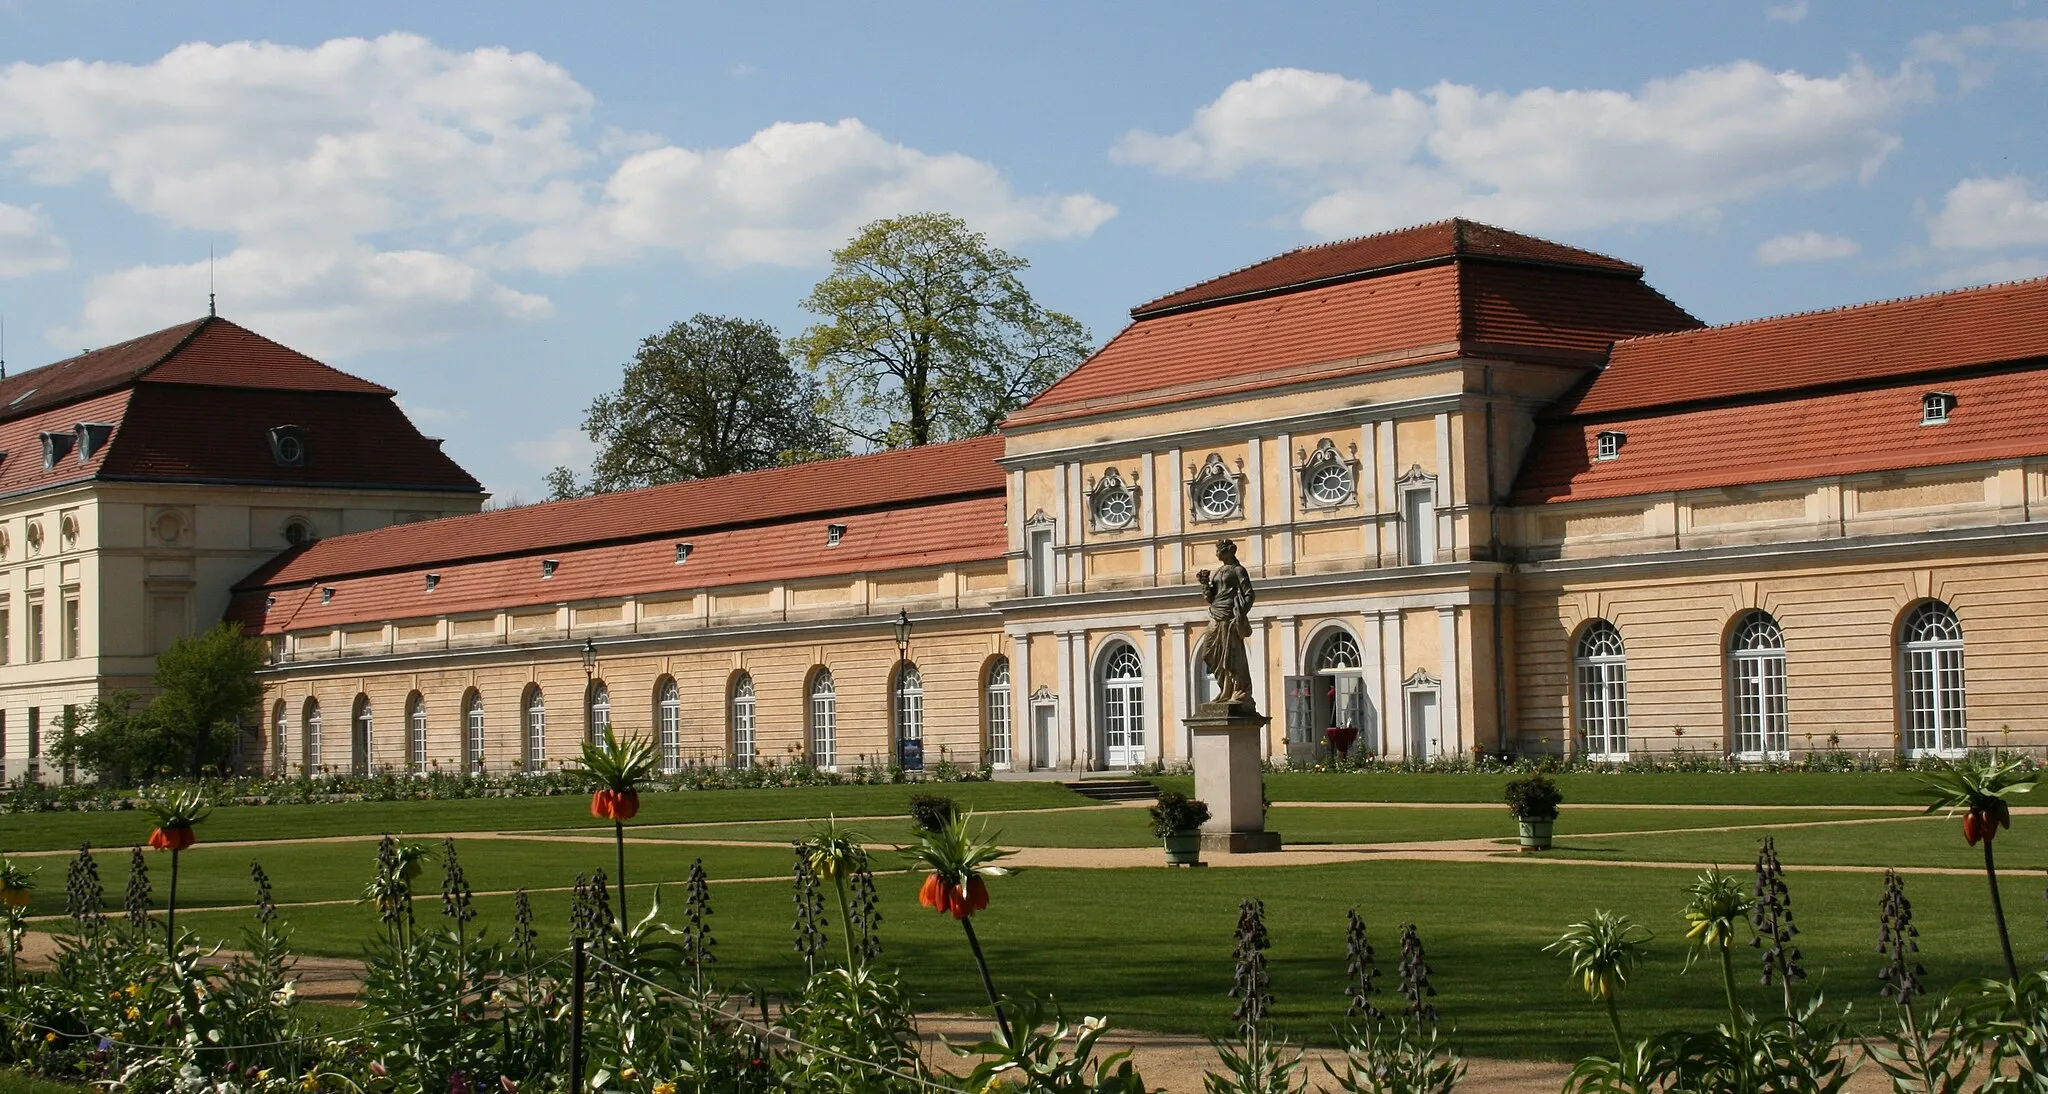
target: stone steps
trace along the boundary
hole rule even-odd
[[[1159,792],[1157,787],[1148,780],[1140,779],[1088,779],[1079,781],[1067,781],[1063,785],[1081,795],[1100,802],[1123,802],[1155,799]]]

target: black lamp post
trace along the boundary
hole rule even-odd
[[[899,661],[907,660],[907,652],[909,644],[912,624],[906,610],[900,610],[894,624],[895,639],[899,652]]]
[[[582,664],[586,672],[587,678],[594,678],[594,672],[597,661],[597,653],[593,639],[586,637],[581,649]]]

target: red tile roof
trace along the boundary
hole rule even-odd
[[[1461,259],[1210,307],[1159,314],[1134,322],[1088,360],[1009,418],[1007,425],[1033,424],[1108,409],[1128,409],[1189,398],[1250,390],[1314,377],[1363,372],[1467,355],[1506,356],[1596,366],[1615,338],[1697,326],[1697,321],[1632,274]]]
[[[786,523],[809,517],[857,513],[963,497],[1002,495],[1006,480],[995,462],[1004,445],[998,436],[905,449],[396,526],[324,540],[245,581],[243,587],[289,585],[493,557],[563,551],[602,544],[693,536],[738,527]]]
[[[227,616],[265,634],[363,623],[604,599],[1001,559],[1007,548],[1004,498],[994,495],[923,504],[908,504],[845,518],[847,531],[837,546],[827,546],[826,519],[803,519],[691,535],[689,560],[678,565],[670,541],[636,542],[545,553],[559,564],[551,577],[542,577],[542,552],[299,584],[278,575],[266,584],[244,585]],[[439,575],[432,592],[425,587],[428,572]],[[334,587],[332,600],[322,604],[322,588]],[[297,557],[318,553],[319,545]]]
[[[1607,415],[1660,406],[1742,398],[2048,356],[2048,279],[2037,279],[1625,340],[1615,345],[1607,368],[1576,398],[1558,407],[1560,414]]]
[[[1640,275],[1641,267],[1611,257],[1464,219],[1452,219],[1372,235],[1300,248],[1199,283],[1131,309],[1134,319],[1172,310],[1371,275],[1421,263],[1471,257],[1570,266]]]
[[[1787,399],[1633,416],[1555,421],[1539,427],[1513,494],[1516,504],[1580,501],[1968,463],[2048,454],[2048,416],[2040,412],[2048,390],[2048,367],[1942,380],[1939,388],[1959,400],[1946,425],[1921,425],[1922,398],[1934,385],[1905,383]],[[1617,459],[1594,459],[1598,433],[1607,429],[1626,434]]]
[[[144,377],[155,382],[353,392],[390,395],[391,390],[339,371],[219,317],[208,317],[181,324],[8,377],[0,381],[0,420],[17,417],[42,409],[124,387]]]

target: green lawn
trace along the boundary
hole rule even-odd
[[[1339,807],[1275,805],[1267,822],[1291,844],[1407,842],[1514,836],[1516,829],[1504,806],[1480,805],[1459,808]],[[1145,809],[1122,808],[986,815],[987,828],[1007,847],[1147,847],[1155,842]],[[1649,831],[1686,828],[1789,824],[1896,815],[1880,811],[1774,809],[1748,811],[1700,810],[1569,808],[1560,817],[1557,831],[1562,834]],[[639,830],[635,835],[657,839],[787,841],[805,836],[812,822],[761,822],[757,823],[703,825]],[[910,838],[908,820],[849,824],[868,841],[885,844],[906,842]]]
[[[1982,849],[1966,844],[1958,819],[1932,816],[1865,825],[1797,827],[1770,831],[1782,860],[1788,863],[1878,866],[1910,866],[1982,869]],[[1552,854],[1558,857],[1594,859],[1746,864],[1754,862],[1762,832],[1699,832],[1668,835],[1637,835],[1559,840]],[[2000,873],[2027,877],[2031,893],[2037,873],[2048,868],[2048,817],[2022,816],[1995,841]]]
[[[1468,1052],[1515,1057],[1568,1058],[1610,1046],[1604,1018],[1568,985],[1561,961],[1540,951],[1566,924],[1599,906],[1627,911],[1656,931],[1652,959],[1631,979],[1625,1014],[1632,1029],[1712,1023],[1720,994],[1708,969],[1681,976],[1683,925],[1677,915],[1688,870],[1385,861],[1320,867],[1194,870],[1031,870],[995,883],[991,908],[975,920],[1001,990],[1052,994],[1077,1013],[1107,1014],[1118,1027],[1211,1034],[1229,1026],[1232,929],[1239,899],[1254,896],[1266,902],[1278,1020],[1291,1036],[1325,1043],[1342,1011],[1344,909],[1357,904],[1368,921],[1388,992],[1394,989],[1399,923],[1416,921],[1436,974],[1437,1002]],[[1864,1017],[1875,1012],[1877,876],[1803,873],[1789,870],[1811,982]],[[917,907],[912,877],[881,878],[886,954],[927,1008],[969,1010],[982,1002],[966,946],[956,923]],[[759,983],[785,990],[800,978],[790,939],[790,892],[786,881],[714,886],[720,975],[731,983]],[[1915,876],[1907,883],[1936,990],[1959,978],[1994,974],[1998,961],[1980,878]],[[297,941],[308,952],[357,955],[375,921],[367,909],[293,918]],[[543,893],[534,900],[546,943],[565,941],[568,895]],[[226,939],[240,932],[245,916],[215,912],[189,916],[192,927]],[[1744,947],[1738,954],[1743,983],[1758,1007],[1772,995],[1755,984],[1756,953]],[[508,898],[481,901],[481,923],[501,932],[510,917]],[[2023,945],[2040,948],[2039,928],[2030,916],[2015,919]]]
[[[0,1071],[0,1094],[78,1094],[91,1088],[55,1083],[26,1077],[15,1071]]]
[[[363,835],[610,827],[590,815],[588,794],[545,797],[222,807],[205,822],[199,837],[208,842]],[[1087,804],[1087,800],[1055,783],[967,783],[645,793],[639,824],[763,820],[794,817],[905,815],[910,796],[924,792],[944,794],[973,809],[1053,808]],[[151,826],[146,815],[135,811],[0,815],[0,851],[74,849],[87,840],[97,847],[130,847],[145,841]]]
[[[1567,804],[1911,805],[1920,782],[1907,773],[1742,772],[1738,773],[1617,773],[1573,772],[1554,775]],[[1501,803],[1506,783],[1517,776],[1505,774],[1323,773],[1277,773],[1266,777],[1268,796],[1275,802],[1352,801]],[[1181,775],[1154,780],[1161,785],[1193,793],[1193,778]]]

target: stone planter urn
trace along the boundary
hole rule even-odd
[[[1525,853],[1547,850],[1552,847],[1552,834],[1563,798],[1555,784],[1543,774],[1539,773],[1507,783],[1505,797],[1511,814],[1518,823],[1520,834],[1520,850]]]
[[[1199,830],[1189,830],[1165,835],[1163,839],[1167,866],[1201,866],[1201,848],[1202,838]]]
[[[1524,852],[1548,850],[1552,847],[1553,830],[1555,823],[1555,819],[1543,820],[1522,819],[1518,821],[1520,833],[1520,849]]]

